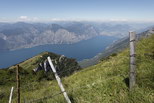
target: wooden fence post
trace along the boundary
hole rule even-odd
[[[129,87],[131,91],[135,85],[136,81],[136,69],[135,56],[136,56],[135,51],[135,41],[136,37],[135,32],[129,32],[130,42],[130,66],[129,79]]]
[[[63,93],[64,96],[67,102],[67,103],[71,103],[71,102],[62,84],[60,77],[59,77],[53,64],[50,57],[47,58],[51,68],[54,74],[60,88]]]
[[[17,66],[16,73],[17,85],[17,103],[20,103],[20,82],[19,69],[20,68],[18,64]]]
[[[9,103],[13,102],[12,101],[12,98],[14,86],[13,88],[12,86],[9,99]]]
[[[24,103],[26,103],[26,100],[24,96]]]

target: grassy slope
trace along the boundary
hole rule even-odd
[[[154,101],[154,34],[150,37],[142,40],[137,43],[137,84],[135,90],[129,93],[127,81],[129,68],[129,50],[127,49],[119,53],[117,56],[111,57],[109,59],[102,61],[98,64],[85,69],[75,73],[72,75],[68,77],[62,78],[62,81],[71,99],[74,103],[153,103]],[[21,98],[23,102],[23,98],[28,101],[33,99],[37,99],[46,96],[51,96],[60,91],[56,81],[54,79],[53,81],[49,81],[33,82],[29,85],[28,84],[22,85],[21,91]],[[65,103],[65,101],[62,95],[62,94],[53,98],[44,100],[43,102],[37,102],[40,103]],[[16,94],[13,101],[15,102],[16,100]]]
[[[57,62],[57,64],[60,69],[57,71],[63,70],[61,71],[70,70],[64,73],[66,74],[61,74],[60,76],[62,77],[68,75],[69,75],[79,69],[81,69],[80,68],[77,63],[75,59],[69,58],[65,58],[61,59],[61,62],[59,62],[60,55],[59,55],[52,53],[47,52],[43,52],[38,55],[27,60],[19,64],[21,68],[20,69],[20,74],[21,82],[20,80],[21,86],[21,87],[27,85],[27,84],[31,84],[37,86],[41,81],[45,82],[46,81],[50,81],[54,79],[54,77],[53,72],[51,72],[45,73],[44,71],[40,71],[36,73],[35,73],[31,70],[39,66],[38,65],[38,64],[43,61],[49,56],[54,60],[53,63],[54,65],[55,63],[55,59]],[[13,66],[8,69],[0,69],[0,103],[5,103],[7,100],[8,102],[9,94],[11,86],[15,86],[16,84],[16,71],[15,66]],[[24,90],[25,91],[30,88],[31,90],[31,85],[25,87]],[[16,93],[14,97],[15,99],[16,97]]]

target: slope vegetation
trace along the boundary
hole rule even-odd
[[[154,101],[154,35],[151,35],[150,37],[144,38],[137,42],[136,49],[136,55],[137,53],[136,59],[137,67],[136,65],[137,71],[137,83],[134,90],[130,92],[129,91],[128,85],[129,57],[129,49],[126,49],[119,53],[108,57],[108,58],[104,59],[98,64],[84,69],[78,72],[76,72],[72,75],[67,77],[62,77],[62,81],[67,92],[73,103],[153,103]],[[21,86],[21,99],[23,103],[24,99],[27,103],[28,102],[32,101],[38,103],[65,103],[65,100],[62,94],[60,94],[60,90],[57,84],[56,80],[46,81],[48,80],[42,80],[40,81],[32,81],[28,83],[23,83]],[[9,93],[9,90],[11,86],[5,84],[0,86],[0,98],[5,98],[0,100],[5,103],[7,100],[5,97],[6,93]],[[13,102],[16,102],[17,98],[15,93],[14,92]],[[5,90],[2,88],[6,87],[6,89]]]

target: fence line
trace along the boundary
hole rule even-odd
[[[19,88],[21,89],[25,89],[26,88],[27,90],[27,87],[38,86],[33,84],[33,83],[28,83],[28,84],[21,87]],[[111,65],[107,66],[102,66],[100,67],[104,69],[105,68],[107,68],[117,66],[117,65]],[[69,68],[68,70],[64,70],[57,73],[60,75],[66,72],[69,72],[70,70]],[[129,57],[125,56],[120,56],[120,58],[127,59],[129,59]],[[135,59],[138,60],[141,62],[145,62],[145,60],[143,61],[140,59]],[[149,60],[150,61],[148,58],[147,61]],[[121,63],[124,64],[124,63],[125,62]],[[85,69],[80,69],[83,70]],[[93,69],[95,69],[94,67]],[[81,70],[80,72],[82,72]],[[138,63],[137,62],[137,64],[138,64]],[[118,65],[119,66],[119,63]],[[97,68],[96,67],[96,69],[97,69]],[[75,71],[74,70],[74,72],[75,72]]]
[[[28,102],[28,103],[31,103],[31,102],[37,102],[42,100],[53,98],[56,96],[63,93],[63,92],[59,92],[51,96],[47,96],[47,97],[39,98],[39,99],[32,100]],[[86,84],[85,86],[81,86],[81,87],[73,88],[74,89],[68,90],[68,91],[76,90],[76,89],[81,89],[82,88],[88,87],[89,85],[94,85],[99,83],[102,83],[99,81],[99,82],[95,82],[91,84]],[[101,68],[103,68],[104,69],[106,67],[108,68],[108,67],[114,67],[117,66],[117,65],[110,65],[110,66],[101,66]],[[27,86],[30,86],[33,85],[33,83],[31,83],[27,85],[25,87],[19,87],[23,89],[25,89]],[[65,72],[68,72],[69,70],[66,70],[59,73],[65,73]],[[18,91],[16,90],[16,87],[14,91]],[[122,76],[122,75],[118,75],[118,76]],[[112,79],[112,78],[109,78],[109,79]],[[106,80],[108,80],[107,78]],[[103,80],[102,82],[104,82]],[[125,56],[122,56],[125,57]],[[124,63],[121,63],[124,64]],[[113,77],[113,78],[115,78]],[[127,58],[128,58],[128,57]],[[119,65],[118,65],[119,66]],[[117,76],[116,76],[117,77]],[[27,102],[26,103],[27,103]]]
[[[33,85],[33,81],[32,83],[27,83],[29,84],[22,86],[24,87],[20,87],[20,89],[24,89],[28,87],[28,86],[32,86]],[[104,69],[105,68],[117,66],[117,65],[112,65],[108,66],[102,66],[100,67]],[[58,73],[64,73],[70,71],[68,70],[64,70],[64,71]],[[123,62],[122,64],[124,64]],[[95,69],[94,67],[93,69]],[[82,70],[84,70],[83,68]],[[81,70],[80,72],[82,72]],[[118,65],[118,66],[119,66],[120,65]],[[97,68],[96,67],[96,69],[97,69]],[[37,85],[36,84],[36,86],[37,86]]]
[[[119,66],[119,64],[117,65],[111,65],[105,66],[101,66],[101,69],[112,67]],[[28,87],[28,86],[32,86],[34,84],[32,83],[27,83],[29,84],[22,86],[24,87],[19,87],[22,89],[24,89]],[[58,73],[60,73],[61,74],[69,71],[71,70],[65,70]],[[120,63],[123,64],[124,64],[124,62]],[[80,69],[83,70],[85,69]],[[95,69],[94,67],[93,69]],[[80,72],[82,72],[81,70]],[[97,69],[97,68],[96,67],[96,69]]]

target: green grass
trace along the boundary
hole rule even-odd
[[[121,52],[116,55],[113,55],[103,60],[98,64],[84,69],[78,72],[73,73],[73,75],[66,77],[62,77],[62,81],[67,92],[73,103],[154,103],[154,35],[153,35],[149,37],[141,40],[137,43],[136,48],[136,52],[137,56],[136,56],[137,82],[133,91],[130,92],[128,87],[129,65],[129,49],[127,49]],[[21,99],[23,103],[24,98],[28,101],[30,100],[37,99],[41,98],[45,96],[51,96],[55,94],[60,92],[60,90],[57,84],[56,80],[49,81],[43,80],[39,82],[36,81],[28,83],[22,83],[21,88]],[[66,102],[62,94],[58,95],[53,98],[45,99],[41,102],[41,101],[36,103],[66,103]],[[0,93],[4,93],[7,98],[9,95],[10,87],[15,84],[11,84],[13,85],[4,85],[0,86]],[[4,103],[8,102],[6,98],[2,99],[0,102]],[[16,96],[16,92],[13,98],[13,102],[15,103],[17,99]],[[25,64],[25,68],[30,68],[29,62],[28,61],[26,66]],[[7,87],[5,90],[2,88]],[[3,73],[1,74],[5,75],[7,74]],[[31,64],[33,61],[32,59]]]

